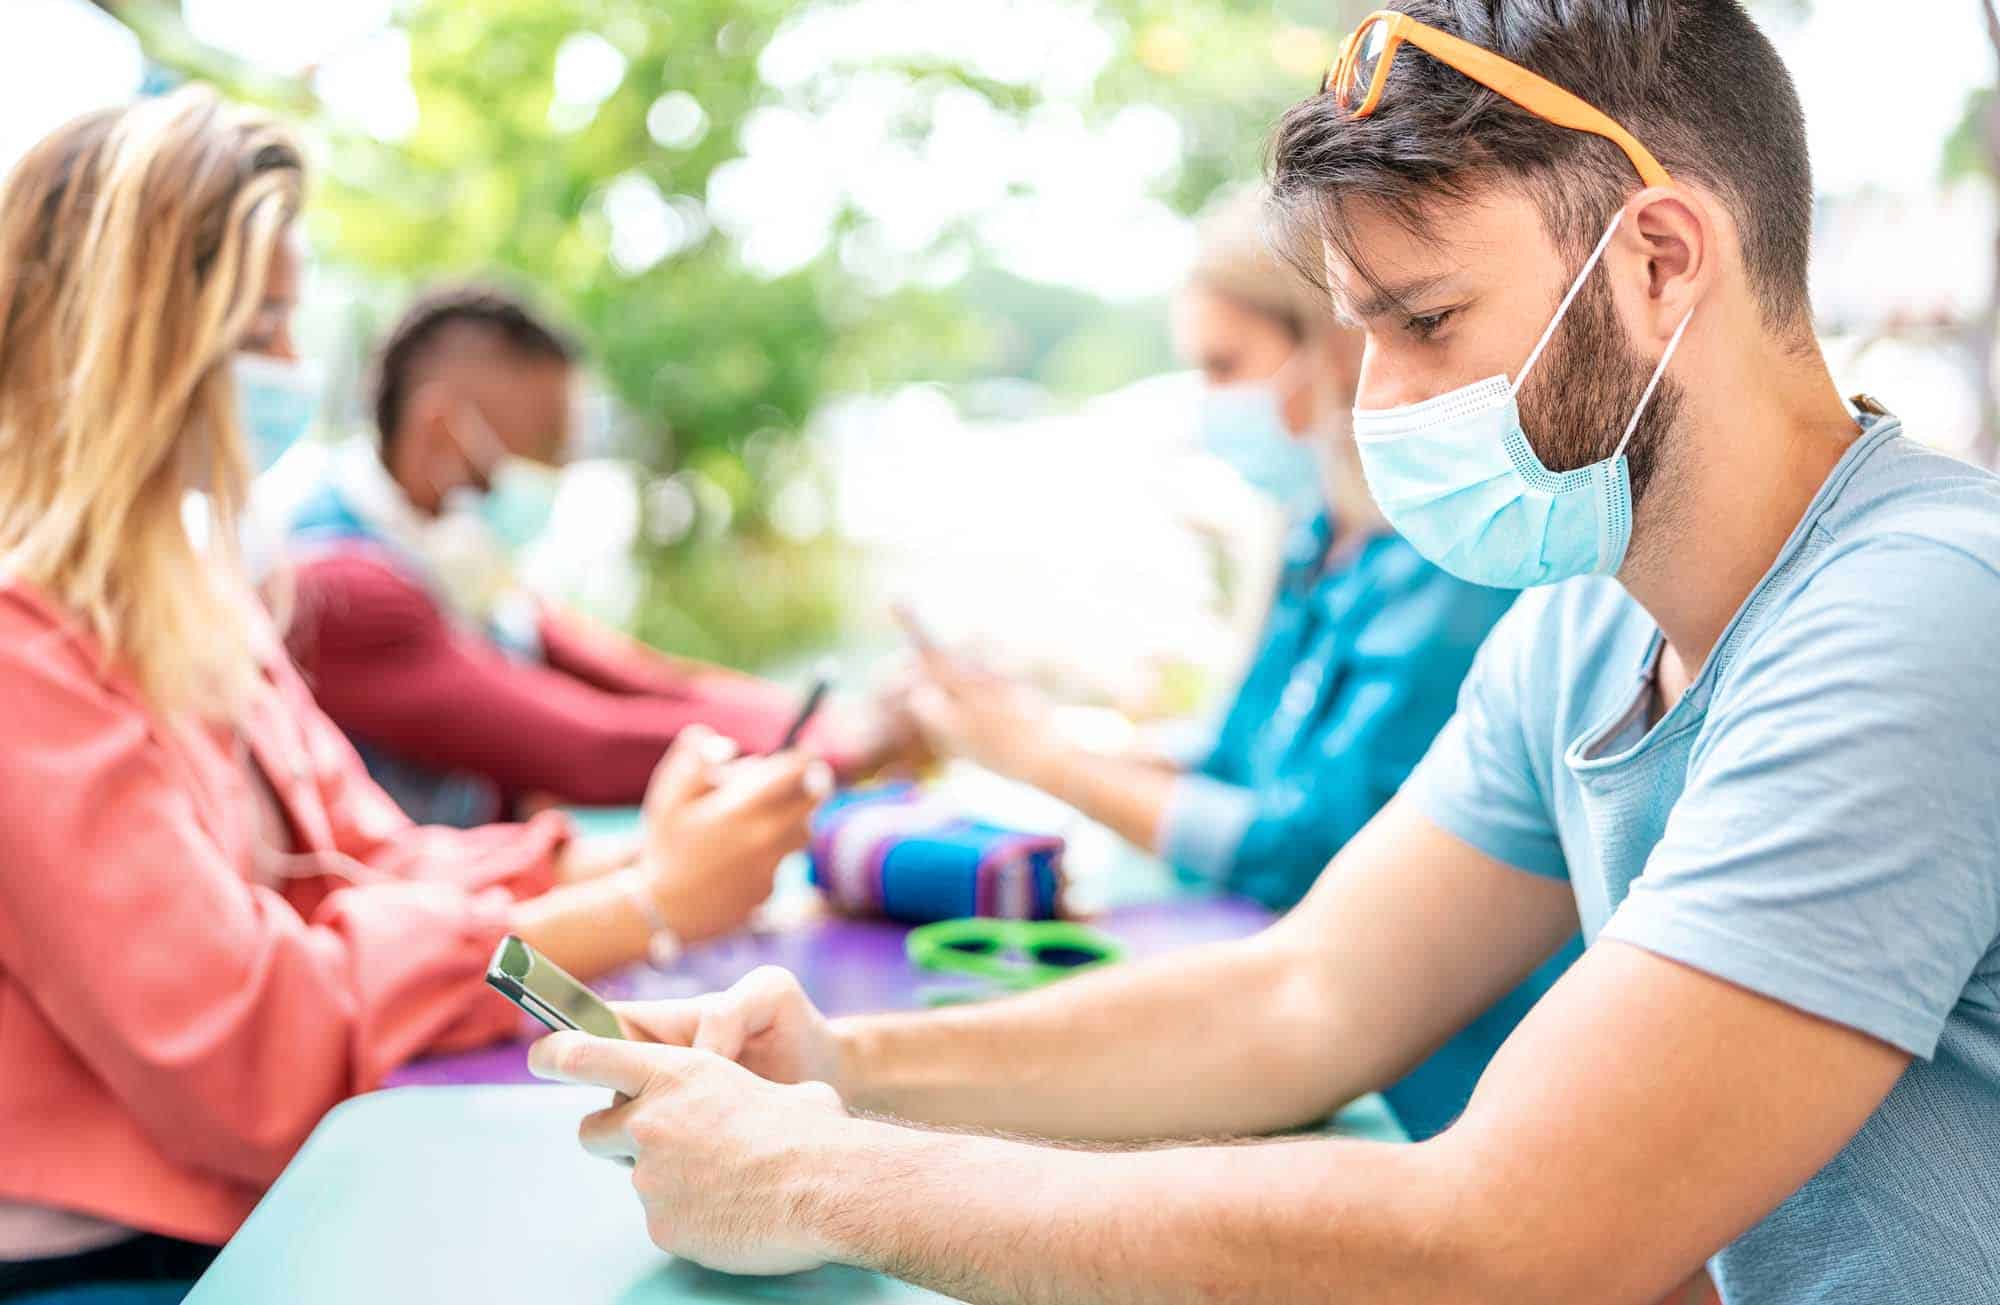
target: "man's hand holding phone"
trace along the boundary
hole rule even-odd
[[[706,1051],[738,1063],[760,1077],[782,1084],[821,1082],[845,1095],[838,1038],[831,1023],[816,1007],[790,972],[771,965],[753,971],[727,990],[689,999],[614,1003],[620,1021],[634,1039]]]

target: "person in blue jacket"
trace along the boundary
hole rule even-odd
[[[1454,579],[1389,529],[1365,488],[1350,426],[1361,345],[1305,280],[1270,253],[1258,226],[1259,196],[1235,197],[1205,222],[1195,267],[1174,308],[1178,347],[1205,375],[1202,444],[1290,511],[1294,518],[1256,651],[1212,738],[1190,759],[1109,755],[1070,743],[1047,725],[1047,704],[1027,686],[936,648],[924,652],[912,705],[935,750],[969,758],[1053,795],[1165,860],[1185,886],[1233,891],[1283,911],[1300,901],[1336,852],[1392,797],[1451,716],[1474,654],[1516,595]],[[1408,1133],[1428,1137],[1456,1118],[1493,1051],[1581,950],[1575,942],[1386,1095]]]

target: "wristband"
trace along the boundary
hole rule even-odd
[[[655,969],[671,969],[684,951],[684,942],[668,921],[653,892],[648,877],[641,871],[635,868],[622,872],[626,892],[647,922],[649,933],[645,958]]]

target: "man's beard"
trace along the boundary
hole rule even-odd
[[[1612,456],[1643,395],[1657,362],[1636,354],[1616,314],[1609,288],[1603,278],[1591,278],[1578,294],[1518,398],[1524,433],[1546,468],[1554,472],[1573,470]],[[1684,395],[1677,383],[1663,375],[1625,448],[1635,518],[1656,474],[1672,459],[1673,437]]]

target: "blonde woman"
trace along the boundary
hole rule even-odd
[[[496,940],[512,930],[583,976],[640,958],[664,934],[700,939],[738,925],[768,890],[775,861],[799,843],[824,769],[795,755],[728,764],[712,735],[683,741],[664,761],[648,793],[646,851],[587,879],[560,817],[466,831],[414,827],[379,790],[282,656],[276,631],[247,591],[233,543],[248,478],[302,426],[284,371],[235,361],[287,333],[303,172],[299,148],[272,122],[193,90],[67,124],[20,161],[0,191],[0,1162],[0,1299],[118,1281],[163,1280],[147,1299],[173,1299],[231,1233],[324,1111],[417,1054],[511,1035],[517,1016],[481,985]],[[213,527],[204,550],[183,525],[183,500],[204,493]]]

